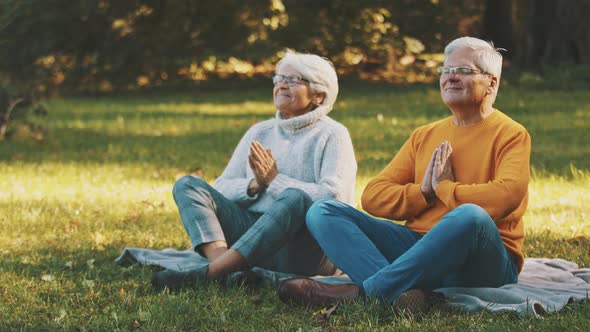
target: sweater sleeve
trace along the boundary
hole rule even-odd
[[[527,192],[530,173],[530,161],[531,139],[527,131],[522,128],[506,140],[500,148],[496,162],[494,179],[486,183],[480,184],[462,184],[446,180],[441,182],[435,190],[437,196],[449,209],[453,209],[464,203],[474,203],[485,209],[494,221],[501,220],[517,209],[522,202]]]
[[[416,131],[411,137],[407,140],[391,162],[373,179],[368,183],[362,195],[361,200],[363,209],[374,216],[386,218],[394,220],[405,220],[415,216],[427,210],[430,206],[424,197],[420,189],[421,185],[415,177],[415,165],[416,153],[414,150],[414,142]]]
[[[254,135],[254,128],[250,128],[242,138],[235,150],[228,164],[222,174],[215,181],[213,187],[230,200],[241,204],[248,205],[257,200],[259,195],[250,196],[247,194],[248,186],[253,179],[253,175],[248,176],[247,168],[247,161],[250,145]]]
[[[307,193],[315,201],[325,198],[333,198],[348,203],[352,204],[354,199],[355,182],[357,166],[351,139],[347,130],[342,130],[334,131],[327,139],[324,147],[316,152],[315,169],[318,181],[314,183],[302,181],[281,173],[279,168],[279,174],[271,183],[267,189],[267,193],[276,198],[283,191],[288,188],[295,188],[300,189]]]

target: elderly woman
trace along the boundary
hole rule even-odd
[[[257,266],[277,271],[307,275],[331,275],[337,271],[305,227],[305,214],[314,201],[330,198],[347,203],[353,203],[357,168],[350,136],[345,127],[327,116],[335,103],[338,92],[337,74],[330,62],[316,55],[289,52],[278,62],[273,80],[274,105],[277,110],[275,118],[254,125],[243,136],[224,171],[212,186],[198,177],[186,176],[176,182],[173,193],[182,221],[196,251],[210,260],[207,279],[219,279],[231,272]],[[180,288],[196,278],[194,273],[165,270],[155,273],[151,283],[156,287]]]
[[[441,98],[453,115],[416,129],[384,170],[369,182],[362,196],[362,205],[365,211],[376,217],[406,221],[403,225],[366,215],[341,202],[326,199],[311,207],[307,216],[307,227],[334,264],[349,275],[355,285],[326,285],[306,278],[290,279],[280,286],[279,295],[284,301],[293,300],[309,304],[319,304],[352,299],[360,295],[373,296],[393,305],[397,310],[425,311],[433,298],[431,290],[441,287],[496,287],[517,282],[519,272],[523,265],[523,247],[524,228],[522,218],[527,206],[531,139],[525,128],[492,106],[496,97],[501,73],[502,57],[492,44],[475,38],[464,37],[452,41],[445,49],[444,66],[439,68]]]

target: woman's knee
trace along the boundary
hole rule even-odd
[[[277,201],[281,202],[290,208],[299,211],[303,211],[303,217],[313,202],[310,196],[302,190],[295,188],[287,188],[277,197]]]
[[[178,196],[179,197],[186,195],[188,191],[194,190],[198,188],[207,188],[211,186],[208,183],[200,178],[190,175],[185,175],[176,181],[173,187],[173,196],[176,200]]]

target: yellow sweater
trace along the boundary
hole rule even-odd
[[[375,216],[396,220],[406,220],[406,226],[418,233],[425,234],[446,214],[460,205],[466,203],[476,204],[486,210],[496,224],[506,247],[516,260],[520,271],[524,261],[522,250],[524,235],[524,228],[522,217],[528,205],[528,184],[530,173],[530,159],[531,139],[525,128],[498,110],[493,113],[477,124],[461,127],[455,125],[450,117],[421,127],[415,130],[391,162],[373,179],[369,182],[362,195],[362,209]],[[440,182],[436,190],[436,198],[432,206],[427,203],[420,189],[421,183],[433,151],[444,140],[450,141],[452,148],[452,164],[456,183],[448,180]]]

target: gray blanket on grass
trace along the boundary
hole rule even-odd
[[[445,295],[448,303],[451,307],[470,312],[488,311],[497,313],[504,312],[511,312],[516,314],[520,317],[534,317],[539,318],[550,312],[560,311],[566,304],[588,300],[590,293],[590,268],[581,268],[575,263],[556,258],[527,258],[517,284],[511,284],[496,288],[464,288],[458,287],[442,288],[434,290]],[[158,266],[162,268],[180,271],[197,271],[206,274],[209,261],[192,250],[178,251],[171,249],[166,249],[162,251],[136,248],[126,248],[122,254],[114,261],[121,266],[129,266],[135,263]],[[258,268],[254,268],[248,272],[248,278],[244,278],[244,272],[234,272],[226,280],[230,283],[234,280],[251,280],[254,275],[258,283],[267,286],[276,287],[280,281],[297,276],[292,274],[282,273]],[[313,277],[319,281],[334,284],[341,284],[352,283],[347,275],[326,277]]]

